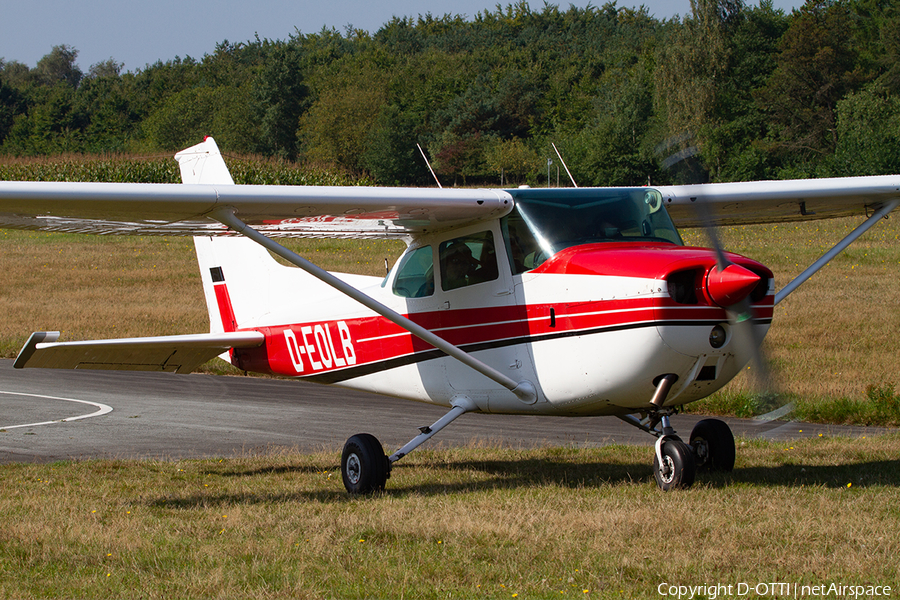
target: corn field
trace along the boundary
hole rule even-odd
[[[111,156],[70,155],[50,158],[0,158],[0,180],[13,181],[62,181],[156,183],[180,183],[178,164],[170,155],[145,157],[123,155]],[[282,160],[255,157],[227,156],[226,162],[236,184],[325,186],[370,185],[371,181],[336,172]]]

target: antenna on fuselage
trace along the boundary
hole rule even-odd
[[[417,143],[418,148],[429,169],[439,188],[442,188],[442,186],[430,164],[430,163],[421,146]]]
[[[569,177],[574,187],[579,188],[573,177],[570,171],[555,144],[551,142],[551,144]]]

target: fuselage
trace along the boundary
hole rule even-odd
[[[515,380],[529,380],[537,389],[537,401],[527,404],[489,379],[337,292],[298,284],[296,292],[280,291],[295,298],[247,322],[234,322],[234,328],[259,330],[267,336],[264,347],[234,351],[232,361],[241,368],[335,384],[446,406],[462,395],[472,400],[482,412],[571,415],[625,414],[647,409],[659,378],[670,373],[678,376],[665,405],[679,405],[705,397],[729,382],[751,358],[752,349],[735,342],[727,311],[710,297],[705,283],[717,264],[712,250],[685,247],[655,197],[593,197],[587,191],[577,204],[555,205],[549,191],[517,190],[517,213],[465,229],[431,233],[415,238],[384,280],[351,276],[352,285]],[[761,278],[749,296],[760,341],[767,330],[773,313],[772,272],[756,261],[730,254],[728,258]],[[216,290],[220,306],[228,306],[225,282]]]

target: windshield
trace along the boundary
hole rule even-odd
[[[661,194],[655,190],[646,188],[558,189],[509,189],[516,202],[515,209],[500,221],[513,273],[517,274],[535,268],[559,251],[572,246],[602,242],[651,242],[684,245],[664,207]]]

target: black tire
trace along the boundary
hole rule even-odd
[[[716,419],[705,419],[697,423],[692,431],[690,438],[690,445],[694,453],[696,463],[698,470],[725,472],[731,472],[734,467],[736,455],[734,437],[728,425],[723,421]]]
[[[373,435],[363,433],[355,435],[348,439],[343,449],[341,461],[342,480],[349,494],[367,494],[378,491],[383,490],[390,473],[390,464],[379,441]]]
[[[694,483],[696,468],[693,453],[690,447],[679,439],[664,441],[661,450],[664,463],[661,467],[654,451],[653,471],[659,488],[665,491],[681,488],[688,488]]]

